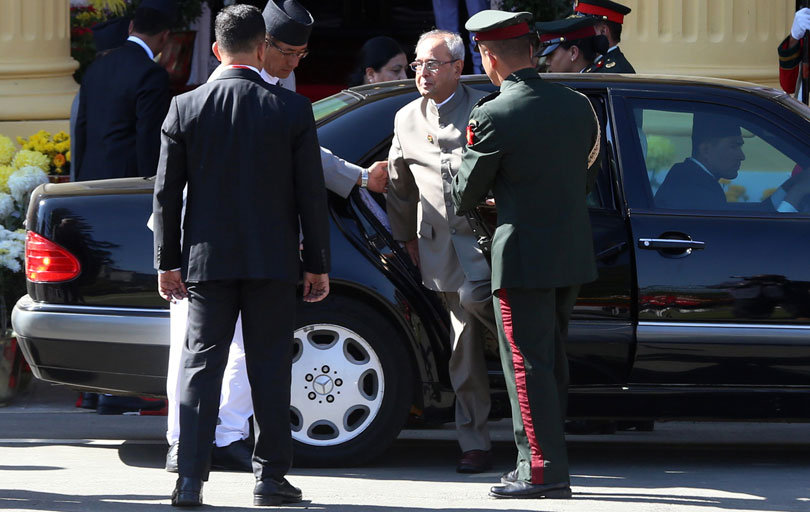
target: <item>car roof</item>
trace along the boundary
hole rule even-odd
[[[758,84],[735,80],[705,77],[670,75],[593,73],[543,73],[542,78],[549,80],[573,85],[578,88],[606,88],[631,90],[636,89],[640,90],[651,87],[696,87],[700,86],[727,90],[731,89],[739,92],[753,94],[771,99],[780,96],[790,97],[784,91],[778,90]],[[413,79],[402,80],[357,86],[349,90],[368,99],[375,99],[379,95],[386,95],[395,94],[403,90],[412,90],[416,88]],[[462,77],[462,82],[469,85],[484,85],[490,83],[486,75],[466,75]]]

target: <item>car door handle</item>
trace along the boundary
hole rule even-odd
[[[642,249],[658,250],[663,249],[676,249],[684,250],[688,249],[697,250],[704,249],[705,246],[705,242],[693,240],[674,239],[654,238],[642,238],[638,240],[638,247]]]

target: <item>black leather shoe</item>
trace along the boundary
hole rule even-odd
[[[493,486],[490,490],[489,495],[498,498],[515,499],[547,498],[552,499],[564,499],[571,498],[572,494],[570,486],[567,482],[551,484],[532,484],[522,481],[516,481],[497,486]]]
[[[253,450],[245,440],[240,440],[223,447],[214,447],[212,453],[212,468],[219,470],[253,472],[252,463]]]
[[[501,476],[501,483],[506,484],[516,482],[518,481],[518,472],[517,468],[509,472],[505,473]]]
[[[203,483],[201,479],[188,477],[179,477],[171,498],[171,505],[178,507],[193,507],[202,505],[202,487]]]
[[[470,450],[462,453],[462,458],[458,461],[457,468],[457,473],[480,473],[491,469],[492,465],[491,451],[481,450]]]
[[[271,478],[267,478],[257,481],[254,491],[254,506],[275,506],[287,503],[296,503],[302,501],[302,493],[300,489],[295,487],[285,479],[280,480],[275,480]]]
[[[172,473],[178,473],[178,461],[177,459],[179,442],[175,442],[170,445],[167,453],[165,467],[165,471]]]

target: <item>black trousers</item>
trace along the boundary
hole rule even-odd
[[[254,423],[256,440],[253,459],[255,477],[280,479],[290,470],[292,458],[292,443],[290,427],[290,387],[296,289],[295,284],[265,279],[207,281],[189,284],[189,307],[187,332],[182,354],[179,403],[180,432],[178,454],[179,476],[207,479],[218,414],[222,380],[237,317],[241,310],[246,364],[254,408]]]
[[[567,355],[565,350],[570,316],[578,294],[579,286],[547,289],[499,289],[493,298],[499,330],[499,346],[508,394],[510,399],[515,439],[518,452],[516,467],[519,479],[534,484],[548,484],[569,482],[569,470],[564,431],[569,376]]]

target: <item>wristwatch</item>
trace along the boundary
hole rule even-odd
[[[361,182],[360,184],[361,188],[367,188],[368,185],[369,173],[368,169],[362,169],[361,174]]]

